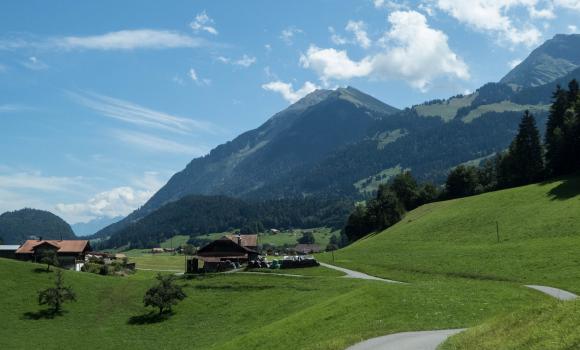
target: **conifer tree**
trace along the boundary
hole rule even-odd
[[[519,126],[518,134],[510,146],[509,153],[509,157],[511,161],[511,170],[514,182],[513,185],[523,185],[538,181],[543,178],[544,171],[543,152],[540,139],[540,135],[535,123],[535,120],[532,114],[526,111],[523,116]]]
[[[550,175],[555,176],[561,175],[565,171],[564,146],[564,119],[566,111],[568,108],[568,93],[558,85],[556,90],[553,95],[553,103],[551,106],[546,128],[545,140],[546,152],[546,165],[547,171]]]

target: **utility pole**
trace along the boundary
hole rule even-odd
[[[500,241],[499,228],[499,224],[497,220],[496,222],[496,227],[497,243],[501,242]]]

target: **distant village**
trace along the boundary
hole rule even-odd
[[[186,273],[203,273],[220,272],[245,268],[262,268],[277,269],[311,267],[320,265],[311,254],[319,253],[324,250],[317,244],[311,243],[299,243],[292,247],[284,247],[284,249],[275,249],[269,245],[266,250],[258,245],[259,236],[255,234],[241,234],[237,232],[233,234],[228,234],[207,243],[199,248],[184,246],[173,248],[156,247],[145,250],[148,254],[176,254],[184,255],[184,268]],[[81,272],[89,272],[103,274],[116,274],[121,275],[131,273],[139,267],[134,263],[130,262],[128,256],[122,252],[93,251],[89,240],[47,240],[40,237],[32,237],[20,245],[0,245],[0,257],[46,264],[48,268],[55,266]],[[280,230],[271,229],[269,233],[273,235],[283,234]]]

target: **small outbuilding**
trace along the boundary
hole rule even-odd
[[[0,245],[0,258],[4,258],[15,259],[16,257],[16,251],[21,246],[19,245]]]

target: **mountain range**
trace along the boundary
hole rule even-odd
[[[328,198],[349,198],[354,201],[371,195],[381,183],[403,170],[411,170],[419,180],[441,183],[450,169],[462,163],[475,164],[505,149],[514,136],[523,111],[530,110],[536,118],[538,124],[543,130],[551,100],[551,96],[557,84],[566,85],[572,78],[580,78],[580,35],[557,35],[536,49],[524,60],[497,83],[488,83],[471,94],[455,96],[445,100],[435,100],[401,110],[388,105],[352,87],[315,91],[272,117],[261,126],[217,147],[205,156],[194,159],[181,171],[177,173],[143,206],[124,219],[99,231],[98,237],[109,236],[138,221],[165,205],[190,195],[222,196],[235,197],[247,200],[263,200],[317,196]]]

